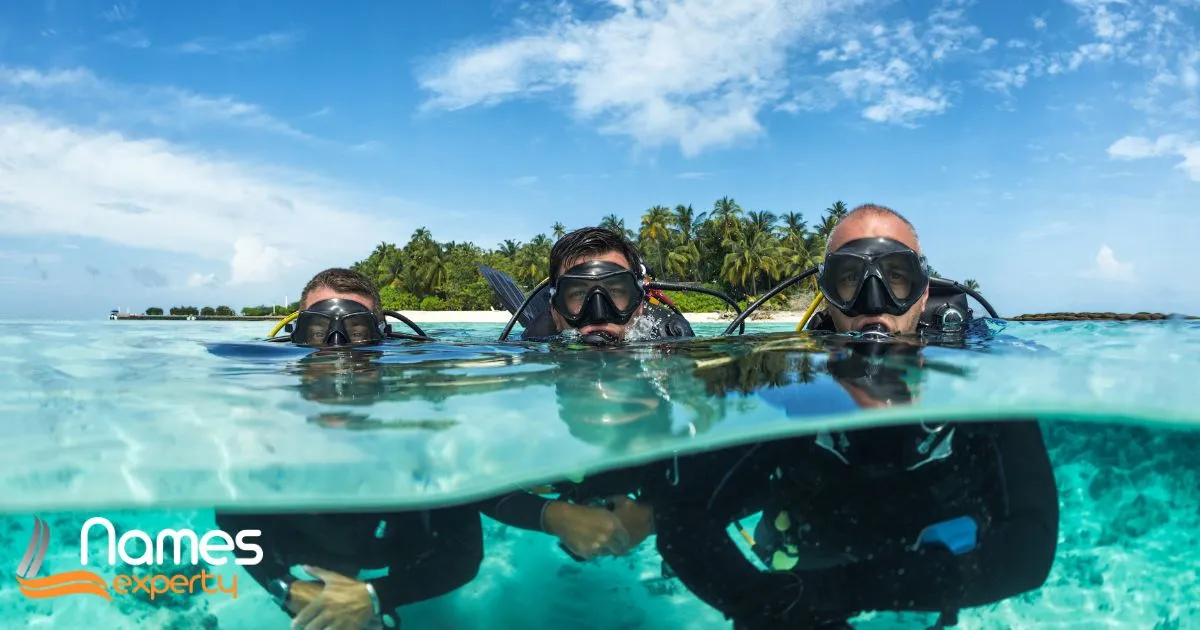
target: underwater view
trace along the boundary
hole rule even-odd
[[[1048,548],[1029,532],[1011,531],[1006,566],[1020,565],[1019,555],[1052,553],[1053,563],[1041,588],[959,613],[958,627],[1186,628],[1198,625],[1200,504],[1200,405],[1193,376],[1200,371],[1200,324],[1190,321],[1033,323],[980,319],[957,342],[937,344],[882,343],[794,330],[790,324],[751,323],[744,335],[719,336],[725,324],[697,324],[695,338],[596,348],[577,344],[495,341],[500,325],[424,324],[434,342],[398,341],[348,354],[262,342],[264,322],[179,324],[167,322],[3,322],[0,409],[9,422],[3,483],[5,575],[26,571],[38,537],[41,580],[79,570],[83,543],[99,592],[61,582],[45,585],[6,579],[1,595],[5,627],[283,628],[290,620],[247,568],[209,555],[195,565],[173,561],[170,537],[158,579],[148,567],[104,562],[126,532],[196,531],[272,528],[269,518],[304,520],[339,511],[378,513],[431,509],[432,518],[513,493],[547,492],[566,479],[601,497],[630,483],[654,499],[658,531],[616,553],[584,560],[555,536],[482,517],[482,548],[467,539],[449,546],[425,579],[467,571],[462,588],[399,609],[404,628],[724,628],[730,622],[691,593],[705,573],[707,539],[674,534],[669,563],[659,551],[672,492],[714,495],[712,480],[747,499],[772,481],[718,481],[740,459],[771,458],[773,447],[790,462],[842,452],[813,448],[824,436],[851,443],[847,457],[893,457],[853,448],[856,435],[928,427],[1032,426],[1042,437],[1052,470],[1040,492],[1057,500]],[[763,564],[761,515],[779,513],[767,508],[712,524],[751,563]],[[838,540],[865,526],[841,514],[856,502],[849,486],[837,490],[837,509],[818,507],[830,497],[810,494],[787,506],[795,519],[834,513]],[[938,619],[935,613],[864,612],[852,620],[857,628],[928,628]],[[892,485],[888,495],[871,494],[865,514],[889,521],[928,501]],[[711,505],[697,512],[678,509],[684,530],[703,530]],[[117,545],[135,559],[148,549],[136,536]],[[200,574],[207,589],[171,588],[166,574],[184,583]],[[80,588],[70,596],[39,600],[38,589]],[[1008,457],[1038,460],[1039,439],[1027,448]],[[336,523],[297,527],[336,536]],[[163,588],[134,589],[139,575]]]
[[[1200,630],[1200,287],[1195,266],[1200,211],[1200,0],[491,0],[407,2],[43,0],[0,3],[0,419],[0,630]]]

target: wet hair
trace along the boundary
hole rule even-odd
[[[381,296],[373,281],[357,271],[343,268],[331,268],[322,271],[315,275],[306,285],[301,293],[300,304],[302,309],[305,305],[310,294],[318,289],[325,288],[338,293],[355,295],[370,298],[373,304],[373,311],[377,317],[382,318]]]
[[[858,206],[849,212],[840,220],[835,225],[826,241],[824,254],[826,257],[831,253],[830,249],[833,233],[843,224],[852,219],[861,215],[888,216],[898,220],[909,228],[913,235],[919,250],[919,237],[916,228],[908,219],[898,212],[888,207],[871,203],[867,203]]]
[[[635,273],[639,273],[638,265],[643,263],[641,254],[633,243],[619,234],[608,229],[597,227],[588,227],[573,231],[565,235],[556,242],[550,252],[550,266],[549,275],[551,282],[557,280],[562,266],[567,262],[590,256],[597,256],[612,252],[620,253],[626,258]]]

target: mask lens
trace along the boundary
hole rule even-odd
[[[323,344],[331,327],[332,321],[330,318],[320,315],[312,313],[304,313],[298,318],[297,327],[297,337],[300,342],[309,345],[316,345]]]
[[[616,308],[622,312],[628,310],[635,300],[637,288],[636,281],[630,274],[623,273],[618,275],[603,279],[600,284],[607,293]]]
[[[833,254],[827,260],[822,282],[826,295],[836,297],[838,302],[847,303],[853,300],[864,277],[866,262],[861,257]]]
[[[880,272],[885,282],[895,299],[901,301],[908,301],[915,293],[921,273],[919,262],[914,255],[906,253],[896,253],[883,256],[878,262]]]
[[[374,340],[377,334],[375,326],[375,318],[368,313],[350,315],[343,319],[343,326],[346,332],[349,343],[362,343]]]
[[[561,309],[567,314],[573,317],[578,315],[582,310],[587,294],[593,285],[593,281],[579,278],[567,278],[563,277],[560,281],[556,297],[559,301]]]

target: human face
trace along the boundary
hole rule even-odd
[[[610,322],[595,324],[586,324],[577,329],[580,335],[586,335],[603,332],[616,339],[623,340],[629,327],[637,317],[643,313],[643,305],[639,303],[628,323],[623,325]],[[557,270],[557,275],[561,275],[575,266],[585,263],[598,261],[612,263],[626,269],[630,269],[631,265],[627,258],[619,252],[612,251],[601,254],[585,256],[565,261],[563,265]],[[572,327],[555,309],[551,309],[552,316],[559,331]]]
[[[380,319],[373,309],[374,301],[364,296],[340,292],[327,288],[320,288],[305,297],[301,311],[293,324],[291,341],[299,345],[317,347],[334,347],[368,345],[378,342],[385,336]]]
[[[849,242],[865,238],[888,238],[899,242],[919,253],[919,245],[913,231],[901,220],[886,214],[865,213],[856,216],[844,222],[836,228],[830,238],[830,251],[836,251]],[[836,308],[829,307],[828,311],[838,332],[857,331],[870,324],[880,324],[892,335],[915,333],[919,321],[928,299],[928,288],[926,288],[920,299],[907,311],[899,315],[888,314],[848,316]]]

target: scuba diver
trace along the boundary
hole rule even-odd
[[[554,337],[571,330],[583,344],[613,347],[640,338],[658,339],[695,337],[690,324],[660,291],[664,289],[693,290],[720,295],[710,290],[649,281],[647,269],[635,245],[611,230],[590,226],[568,233],[556,242],[551,250],[549,278],[526,297],[509,277],[491,268],[481,267],[481,271],[513,316],[500,337],[504,341],[518,320],[524,325],[521,340],[540,340]],[[646,528],[651,519],[649,509],[627,496],[636,489],[621,483],[611,484],[611,475],[593,475],[586,491],[569,482],[554,485],[556,500],[523,490],[496,498],[482,512],[503,524],[531,531],[540,531],[559,537],[561,548],[578,561],[602,555],[625,555],[650,533]],[[650,415],[664,402],[652,397],[633,405],[644,404]],[[572,425],[572,433],[593,431],[586,422]],[[736,302],[726,296],[720,296],[737,309]],[[640,410],[631,417],[640,417]]]
[[[450,593],[473,580],[483,559],[483,532],[477,504],[423,510],[350,512],[253,513],[221,509],[215,513],[217,525],[225,531],[261,530],[262,562],[243,567],[294,620],[293,627],[308,630],[363,630],[367,628],[399,627],[397,608]],[[309,398],[341,402],[361,402],[380,390],[377,377],[358,360],[328,361],[333,354],[362,353],[362,346],[378,345],[385,337],[398,336],[382,323],[378,293],[369,279],[348,269],[329,269],[315,276],[301,294],[301,310],[289,338],[294,344],[317,349],[309,358],[317,373],[302,379],[301,388],[319,388]],[[314,384],[343,375],[348,383],[367,376],[363,387],[324,388]],[[414,324],[417,335],[400,334],[405,338],[425,337]],[[330,369],[357,372],[353,374],[330,374]]]
[[[499,338],[504,341],[517,321],[524,324],[521,340],[539,340],[556,337],[570,330],[584,343],[592,345],[614,345],[634,340],[695,337],[691,326],[678,308],[663,294],[664,290],[695,291],[718,297],[741,313],[737,303],[725,294],[702,287],[653,281],[641,255],[633,243],[613,231],[597,227],[587,227],[568,233],[555,243],[550,254],[549,277],[526,298],[510,278],[496,270],[481,266],[481,271],[513,316]]]
[[[695,595],[733,620],[735,629],[850,628],[849,620],[866,611],[905,611],[939,613],[937,627],[956,626],[959,609],[993,603],[1040,587],[1048,576],[1056,550],[1059,517],[1055,478],[1036,419],[886,426],[782,439],[679,458],[676,481],[645,490],[653,502],[658,549],[668,567]],[[834,228],[818,282],[831,308],[809,328],[847,334],[826,362],[826,369],[860,407],[909,404],[913,386],[904,379],[919,365],[919,337],[964,328],[965,320],[949,311],[965,305],[965,299],[930,299],[930,280],[912,224],[890,209],[868,204],[852,211]],[[768,570],[759,570],[726,533],[729,524],[760,511],[763,515],[754,539],[743,532]],[[747,363],[734,371],[753,372],[758,368]],[[763,361],[751,355],[734,361]]]
[[[398,312],[382,310],[379,290],[369,278],[353,270],[341,268],[330,268],[317,273],[305,286],[300,297],[301,310],[281,320],[267,340],[275,342],[290,342],[297,346],[321,348],[347,348],[377,345],[388,339],[432,341],[419,326]],[[412,329],[413,333],[395,332],[385,318],[389,316],[396,318]],[[275,336],[280,329],[286,330],[289,334]]]

